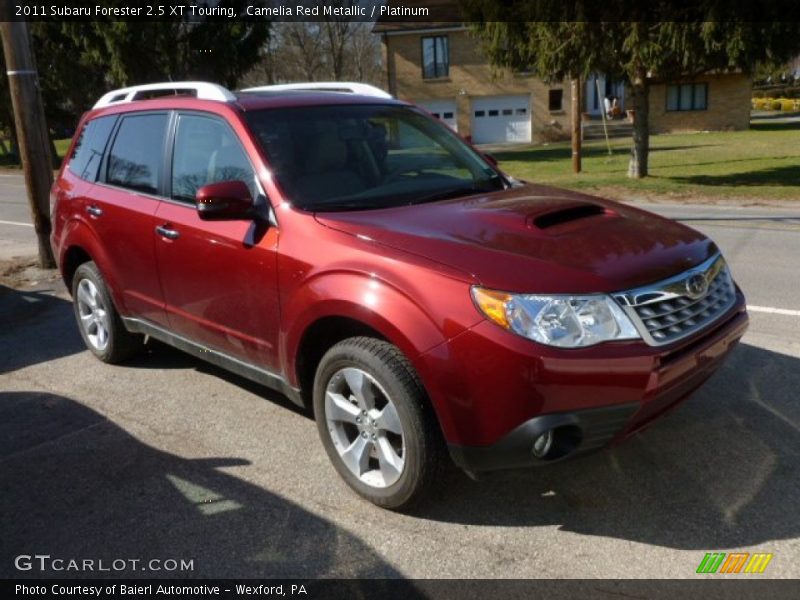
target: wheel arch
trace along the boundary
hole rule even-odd
[[[81,246],[76,245],[72,245],[65,250],[61,261],[61,275],[68,292],[71,293],[72,283],[75,273],[80,265],[93,260],[92,256]]]
[[[113,300],[117,308],[125,308],[120,304],[121,298],[117,292],[118,288],[116,277],[101,243],[94,232],[84,223],[79,219],[73,219],[67,225],[58,251],[59,255],[58,261],[63,281],[71,294],[72,279],[77,268],[86,261],[94,261],[105,280]]]
[[[447,401],[432,378],[436,376],[425,364],[424,354],[473,325],[468,319],[474,310],[470,302],[468,311],[450,307],[424,304],[432,301],[427,294],[407,294],[404,289],[415,289],[419,284],[393,284],[391,278],[353,270],[343,270],[319,275],[308,280],[281,300],[282,328],[279,351],[282,370],[292,387],[299,388],[306,404],[311,397],[313,386],[309,386],[321,357],[336,342],[349,336],[368,335],[390,342],[402,352],[416,371],[441,429],[448,430],[450,418]],[[439,286],[442,294],[448,295],[448,288]]]
[[[313,382],[317,368],[324,354],[336,344],[348,338],[361,336],[390,341],[381,332],[362,321],[349,317],[338,315],[329,315],[320,318],[310,324],[303,333],[298,344],[294,364],[296,383],[300,389],[304,404],[310,409],[313,405]]]

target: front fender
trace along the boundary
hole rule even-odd
[[[370,327],[401,350],[416,369],[430,397],[443,428],[447,429],[447,416],[450,412],[439,395],[431,392],[441,387],[429,379],[437,376],[428,369],[421,369],[420,356],[443,343],[482,320],[470,301],[469,284],[434,273],[418,273],[410,287],[400,286],[373,274],[349,271],[338,271],[321,274],[308,280],[282,301],[282,323],[287,324],[287,329],[281,333],[281,363],[292,385],[298,386],[297,360],[300,344],[305,332],[316,322],[327,317],[346,317]]]
[[[365,274],[353,272],[336,272],[315,277],[294,292],[288,302],[282,303],[283,323],[290,325],[284,332],[284,363],[287,373],[294,374],[298,348],[304,332],[315,322],[325,317],[343,317],[352,319],[372,328],[398,347],[410,360],[447,339],[446,330],[452,328],[439,320],[406,294],[384,280]]]

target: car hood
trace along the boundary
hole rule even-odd
[[[490,288],[509,291],[539,293],[585,293],[618,291],[651,283],[679,273],[706,260],[717,251],[713,242],[695,230],[668,219],[619,203],[557,188],[527,184],[507,190],[418,205],[363,211],[317,213],[316,219],[325,226],[433,260],[463,272],[466,279]]]

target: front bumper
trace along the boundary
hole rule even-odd
[[[554,413],[535,417],[523,423],[497,442],[489,446],[479,447],[449,445],[450,455],[456,464],[467,471],[477,472],[533,466],[583,454],[600,449],[610,443],[625,426],[638,409],[638,403],[620,405],[563,413]],[[543,459],[536,458],[533,453],[533,440],[552,429],[555,435],[551,450]]]
[[[641,341],[609,343],[585,349],[565,350],[548,348],[510,334],[488,322],[482,323],[433,351],[422,369],[434,367],[438,374],[430,391],[454,462],[468,471],[481,471],[537,465],[595,450],[628,437],[676,407],[713,374],[747,329],[748,321],[743,295],[737,291],[737,303],[711,327],[677,344],[665,347],[652,347]],[[532,455],[533,441],[539,434],[554,428],[563,435],[560,443],[556,435],[557,451],[540,460]],[[459,365],[457,372],[449,372],[450,365]]]

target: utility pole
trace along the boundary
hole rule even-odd
[[[581,91],[581,79],[576,77],[571,79],[571,103],[572,129],[571,133],[572,149],[572,163],[574,173],[580,173],[582,168],[581,159],[582,146],[581,133],[581,100],[582,96]]]
[[[53,182],[52,161],[49,136],[38,81],[38,77],[32,53],[27,23],[23,21],[1,21],[0,27],[19,148],[25,179],[31,215],[38,240],[39,265],[43,268],[55,268],[55,262],[49,239],[51,228],[49,212],[49,192]]]

